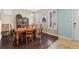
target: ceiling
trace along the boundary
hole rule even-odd
[[[31,12],[36,12],[40,10],[41,9],[26,9]]]

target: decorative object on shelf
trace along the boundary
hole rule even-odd
[[[23,17],[23,19],[24,23],[28,23],[29,21],[28,22],[29,19],[25,17]]]
[[[21,19],[22,17],[22,15],[21,14],[18,14],[17,13],[16,18]]]

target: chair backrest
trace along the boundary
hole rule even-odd
[[[27,28],[30,27],[26,24],[21,24],[21,28]]]
[[[33,25],[28,25],[30,26],[28,27],[33,29]]]
[[[26,35],[30,35],[31,34],[32,36],[33,32],[33,25],[29,25],[29,26],[26,31]]]
[[[12,26],[9,24],[2,24],[2,31],[7,31],[12,30]]]
[[[10,34],[11,29],[12,31],[12,26],[9,24],[2,24],[2,32],[8,32]]]
[[[42,29],[43,29],[41,24],[37,24],[36,27],[36,32],[38,33],[42,33]]]

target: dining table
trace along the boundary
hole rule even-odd
[[[16,42],[18,46],[19,40],[19,34],[22,33],[27,32],[25,31],[30,31],[31,30],[35,32],[36,30],[35,26],[34,28],[17,28],[15,29],[16,37]]]

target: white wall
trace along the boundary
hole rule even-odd
[[[53,35],[53,34],[56,34],[57,35],[57,26],[56,29],[50,29],[48,27],[49,24],[48,24],[48,21],[49,19],[48,18],[49,17],[48,14],[50,11],[53,11],[57,9],[45,9],[45,10],[41,10],[35,14],[36,15],[36,23],[39,24],[41,21],[38,21],[38,20],[41,20],[41,18],[39,19],[39,16],[45,16],[46,17],[46,22],[42,22],[42,26],[43,26],[43,32],[46,32]],[[57,21],[56,21],[56,25],[57,25]],[[57,20],[57,19],[56,19]]]
[[[73,12],[73,25],[74,25],[73,30],[73,36],[74,40],[79,41],[79,21],[78,12],[79,10],[78,9],[74,9]],[[74,24],[75,22],[76,24],[75,26]]]
[[[13,29],[17,28],[16,27],[16,14],[18,14],[18,13],[22,15],[24,17],[30,18],[29,19],[29,23],[32,24],[33,24],[35,19],[34,20],[34,16],[31,16],[32,12],[28,12],[27,10],[19,9],[12,9],[12,14],[11,15],[7,15],[3,13],[3,9],[2,12],[1,16],[2,14],[1,18],[2,24],[11,24]]]

